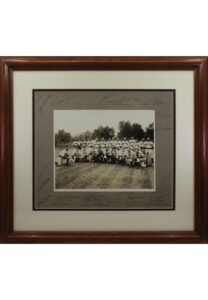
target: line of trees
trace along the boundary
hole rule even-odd
[[[55,143],[56,145],[61,144],[63,144],[71,142],[74,140],[79,140],[100,139],[104,138],[105,140],[114,138],[115,136],[115,132],[114,128],[107,126],[100,126],[97,128],[92,132],[88,130],[78,135],[72,136],[70,132],[66,132],[62,129],[58,131],[59,132],[55,134]],[[148,128],[143,129],[141,125],[137,123],[135,123],[131,124],[129,121],[125,122],[126,121],[120,121],[119,124],[119,130],[117,136],[120,140],[125,138],[129,139],[133,137],[135,139],[142,140],[140,139],[145,138],[149,137],[152,140],[154,140],[154,123],[149,124]]]
[[[66,132],[62,129],[58,131],[59,132],[55,134],[55,145],[61,144],[65,144],[70,142],[72,141],[72,137],[70,133],[68,132]]]
[[[135,123],[131,124],[129,121],[125,122],[124,121],[120,121],[119,123],[119,127],[118,138],[123,139],[125,136],[128,140],[129,139],[132,137],[135,139],[140,140],[143,138],[147,138],[148,137],[152,140],[154,140],[154,123],[149,124],[149,125],[147,128],[143,129],[141,125],[137,123]]]

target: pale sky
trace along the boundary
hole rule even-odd
[[[54,130],[56,134],[60,129],[64,129],[66,132],[70,132],[73,136],[84,132],[88,130],[92,132],[100,125],[105,126],[113,127],[116,133],[118,132],[118,123],[121,121],[128,121],[131,123],[139,123],[144,129],[149,126],[150,123],[154,122],[155,116],[155,110],[54,110]]]

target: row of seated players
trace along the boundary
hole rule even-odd
[[[131,167],[136,166],[137,168],[141,167],[154,166],[154,144],[148,137],[147,140],[142,140],[138,142],[133,139],[128,141],[125,139],[122,141],[118,140],[112,141],[114,140],[104,141],[104,138],[100,141],[75,141],[73,144],[73,149],[71,153],[69,152],[69,148],[67,147],[62,151],[58,154],[58,165],[66,164],[67,165],[71,162],[83,162],[102,163],[121,164],[125,164]]]

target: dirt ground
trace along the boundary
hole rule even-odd
[[[154,171],[153,167],[150,167],[142,169],[130,168],[127,166],[105,164],[87,163],[73,163],[69,166],[56,166],[56,188],[59,189],[152,189],[154,186]]]

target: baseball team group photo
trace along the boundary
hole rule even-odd
[[[155,110],[54,110],[54,174],[55,190],[101,190],[105,191],[110,190],[130,190],[153,191],[155,186]]]

